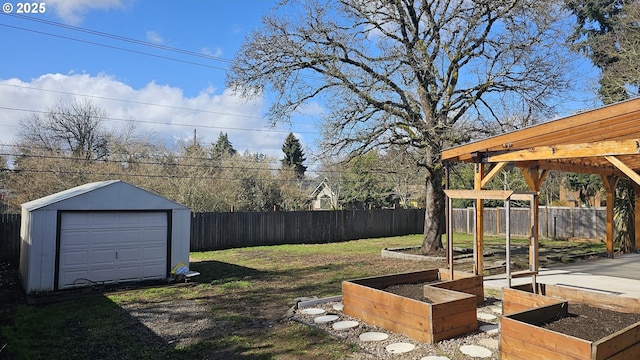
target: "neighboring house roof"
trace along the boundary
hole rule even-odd
[[[335,194],[331,188],[328,183],[328,180],[325,176],[315,187],[313,191],[311,193],[311,197],[314,198],[325,188],[328,189],[335,197]]]

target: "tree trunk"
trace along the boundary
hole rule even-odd
[[[444,210],[444,193],[442,187],[443,173],[441,164],[438,164],[427,169],[426,183],[426,194],[425,217],[423,237],[421,252],[425,254],[443,249],[441,233],[441,229]]]

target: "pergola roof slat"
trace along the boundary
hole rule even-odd
[[[613,174],[620,175],[624,174],[621,170],[605,158],[605,156],[614,156],[632,171],[640,171],[640,98],[637,98],[596,109],[580,113],[556,120],[447,149],[442,152],[442,160],[456,162],[479,162],[490,163],[513,162],[522,167],[536,167],[542,169],[568,171],[609,175]]]

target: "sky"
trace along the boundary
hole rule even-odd
[[[0,150],[14,143],[20,121],[33,112],[43,112],[60,102],[89,99],[109,114],[104,126],[116,130],[134,124],[137,133],[173,146],[182,141],[193,139],[194,129],[202,144],[215,143],[221,131],[226,133],[236,150],[262,153],[278,158],[282,157],[281,147],[290,130],[300,139],[309,160],[317,147],[319,129],[317,125],[322,109],[316,106],[317,112],[294,117],[292,124],[282,124],[272,127],[263,116],[268,107],[268,96],[248,102],[233,95],[225,86],[225,71],[247,36],[261,26],[261,18],[277,4],[278,0],[99,0],[47,0],[30,15],[17,15],[20,4],[14,0],[4,0],[0,16]],[[562,116],[577,110],[594,107],[587,89],[573,98],[580,100],[564,107]]]
[[[313,118],[299,117],[290,124],[282,124],[272,127],[263,117],[268,105],[263,98],[249,101],[234,96],[225,87],[225,70],[249,33],[260,27],[261,18],[278,2],[274,0],[219,0],[203,1],[135,0],[45,0],[43,11],[26,15],[18,15],[18,1],[5,1],[0,19],[0,149],[14,143],[20,121],[33,112],[45,111],[57,103],[88,99],[107,112],[106,127],[117,130],[134,123],[136,133],[174,146],[181,141],[191,141],[195,131],[202,144],[215,143],[221,131],[226,133],[236,150],[262,153],[282,158],[281,146],[291,130],[310,153],[318,137]]]

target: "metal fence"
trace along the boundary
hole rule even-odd
[[[539,211],[539,219],[538,230],[540,235],[549,238],[559,239],[570,238],[604,239],[606,235],[606,208],[602,207],[581,208],[577,207],[554,207],[540,206]],[[484,233],[490,235],[504,235],[506,230],[505,208],[484,208]],[[510,231],[513,236],[528,236],[531,225],[529,208],[511,208]],[[453,209],[454,232],[473,233],[475,224],[474,209],[469,207],[462,209]]]

